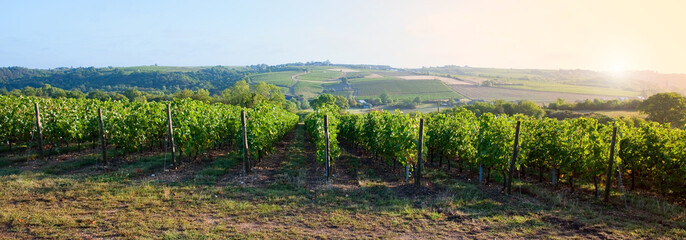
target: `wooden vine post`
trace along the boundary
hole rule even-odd
[[[170,104],[167,104],[167,109],[168,127],[168,131],[170,148],[171,150],[172,162],[174,169],[178,169],[178,166],[175,154],[175,148],[172,123],[171,112]]]
[[[519,147],[519,139],[521,121],[517,121],[515,136],[514,142],[513,153],[512,157],[510,161],[509,172],[507,182],[507,194],[511,194],[511,189],[513,177],[515,169],[516,158],[517,158]]]
[[[613,127],[613,134],[612,136],[611,145],[609,163],[608,167],[607,172],[606,186],[604,199],[606,202],[609,201],[611,186],[612,171],[614,160],[615,148],[617,131],[617,127]]]
[[[328,117],[328,115],[324,115],[324,125],[325,145],[325,165],[326,181],[328,182],[330,178],[330,171],[331,173],[330,164],[330,159],[329,138]]]
[[[409,164],[410,166],[409,162],[406,161],[405,166],[405,181],[408,181],[409,179]]]
[[[105,138],[104,125],[101,108],[98,108],[98,113],[100,130],[100,134],[102,153],[103,165],[106,167],[108,165],[106,153],[106,142]]]
[[[41,160],[45,159],[44,158],[43,148],[42,135],[42,129],[40,117],[40,113],[38,103],[34,103],[35,108],[35,112],[36,116],[35,115],[37,129],[38,141],[38,145],[40,157]]]
[[[242,134],[243,156],[243,170],[244,174],[250,173],[251,171],[250,167],[249,150],[248,142],[247,137],[247,130],[246,121],[245,110],[242,110],[241,113]]]
[[[418,154],[417,158],[417,162],[415,172],[416,170],[415,180],[415,184],[420,187],[421,182],[421,178],[422,162],[423,140],[424,123],[424,119],[420,117],[419,133]]]

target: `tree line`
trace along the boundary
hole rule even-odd
[[[265,102],[280,106],[289,111],[294,112],[304,108],[309,108],[309,103],[305,101],[293,99],[287,101],[280,88],[274,85],[262,82],[257,84],[250,84],[245,81],[238,81],[233,85],[215,94],[211,94],[207,89],[199,89],[195,90],[185,89],[179,90],[175,92],[167,92],[158,90],[150,91],[142,91],[135,87],[128,88],[122,91],[109,91],[95,90],[85,93],[77,89],[71,90],[66,90],[46,84],[38,88],[28,86],[21,89],[16,89],[9,91],[0,87],[0,95],[50,98],[89,99],[104,101],[149,102],[160,102],[171,101],[175,99],[189,99],[201,101],[205,103],[222,103],[250,108],[260,103]]]

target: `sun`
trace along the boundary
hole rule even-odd
[[[626,71],[624,67],[625,66],[619,65],[621,64],[617,64],[613,66],[612,71],[614,74],[618,74],[622,73]]]
[[[610,74],[615,78],[620,78],[625,76],[627,71],[626,65],[615,62],[615,64],[610,66],[612,66],[612,67],[608,69]]]

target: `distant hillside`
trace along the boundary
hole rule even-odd
[[[243,79],[252,84],[263,82],[279,86],[287,96],[310,99],[325,92],[357,99],[376,100],[384,93],[399,101],[418,98],[423,101],[446,101],[450,99],[469,101],[490,101],[499,99],[511,101],[530,100],[540,103],[550,103],[560,98],[572,102],[590,99],[632,99],[646,97],[659,92],[678,92],[686,95],[686,74],[663,74],[647,71],[616,74],[583,70],[498,69],[494,68],[477,68],[465,66],[449,66],[412,69],[399,69],[384,65],[333,64],[326,62],[293,63],[280,65],[222,66],[177,67],[163,66],[138,66],[132,67],[31,69],[20,67],[0,67],[0,89],[4,88],[9,91],[26,87],[40,87],[46,84],[68,90],[78,89],[83,92],[98,90],[121,92],[129,88],[135,87],[142,91],[162,90],[168,94],[183,89],[206,89],[212,94],[216,94]]]
[[[647,96],[661,92],[678,92],[686,95],[686,74],[665,74],[649,71],[633,71],[617,73],[582,70],[553,70],[477,68],[465,66],[444,66],[415,69],[411,70],[420,73],[434,75],[446,75],[463,80],[473,82],[479,85],[486,85],[494,87],[546,91],[558,91],[576,93],[613,95],[620,96],[629,96],[634,95]],[[602,92],[595,92],[589,88],[594,88]],[[565,91],[565,89],[574,89],[576,90]]]
[[[62,68],[45,70],[41,69],[29,69],[21,67],[8,67],[0,68],[0,87],[9,90],[23,88],[27,86],[34,87],[40,87],[47,84],[64,89],[78,89],[84,92],[94,90],[119,91],[132,87],[136,87],[142,90],[206,89],[214,93],[231,86],[236,82],[242,80],[247,80],[249,75],[267,72],[292,70],[296,68],[284,65],[276,66],[255,65],[244,67],[227,67],[223,66],[207,67],[179,67],[157,66],[121,67],[96,68],[92,67],[84,68]]]
[[[242,67],[212,66],[187,67],[157,66],[111,67],[101,68],[89,67],[46,69],[30,69],[22,67],[0,67],[0,88],[5,88],[9,91],[16,89],[21,89],[28,86],[36,88],[48,84],[54,87],[70,90],[77,89],[86,92],[93,90],[120,91],[133,87],[143,90],[167,90],[174,91],[180,89],[207,89],[213,94],[231,86],[238,81],[243,80],[253,83],[270,80],[261,74],[276,72],[287,74],[307,71],[311,68],[333,65],[327,61],[323,62],[293,63],[273,66],[261,64]],[[373,69],[393,69],[389,66],[377,65],[335,65],[338,66]],[[276,83],[288,88],[288,82]],[[290,74],[285,77],[290,79]]]

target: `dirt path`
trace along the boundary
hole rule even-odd
[[[306,186],[310,189],[315,189],[320,187],[325,184],[326,184],[324,164],[317,161],[317,154],[316,149],[311,140],[308,136],[303,136],[304,144],[303,143],[304,148],[303,148],[306,158]]]
[[[275,146],[275,151],[256,163],[252,170],[252,172],[246,176],[242,175],[241,169],[242,165],[237,169],[238,171],[232,173],[230,172],[220,185],[226,182],[226,184],[230,184],[247,187],[267,187],[274,183],[280,179],[279,175],[281,167],[283,161],[287,159],[290,152],[289,146],[293,145],[298,140],[294,138],[299,126],[298,126],[292,130],[292,131],[285,135],[281,141]]]
[[[289,88],[289,93],[293,96],[295,96],[295,93],[294,88],[297,84],[299,81],[306,82],[323,84],[324,83],[336,82],[339,79],[346,76],[347,74],[346,72],[342,71],[341,71],[339,75],[337,77],[329,79],[322,81],[318,81],[306,80],[298,79],[298,76],[308,73],[309,72],[303,72],[292,75],[291,78],[294,82]]]
[[[306,73],[308,72],[302,72],[291,76],[291,78],[294,82],[289,88],[289,93],[293,96],[295,96],[294,88],[297,84],[299,80],[297,77]]]
[[[171,156],[164,156],[169,158],[167,162],[167,168],[154,171],[153,173],[144,175],[138,178],[138,180],[145,181],[155,181],[165,183],[170,183],[179,182],[191,179],[194,175],[194,174],[208,166],[215,159],[223,156],[227,150],[225,149],[218,149],[216,150],[212,150],[204,154],[204,155],[201,159],[189,161],[188,160],[181,162],[180,166],[176,169],[169,167],[171,160]]]
[[[386,187],[394,191],[397,197],[402,198],[425,198],[436,195],[443,190],[429,179],[422,177],[420,186],[415,185],[415,178],[411,176],[406,182],[405,177],[405,168],[400,164],[393,164],[389,165],[380,159],[376,160],[365,151],[357,148],[349,144],[341,144],[342,151],[341,164],[354,162],[353,166],[345,166],[349,168],[354,167],[352,174],[348,168],[348,175],[353,175],[356,180],[359,187],[382,186]],[[343,176],[342,179],[351,178],[351,176]],[[349,180],[348,184],[352,184]]]

